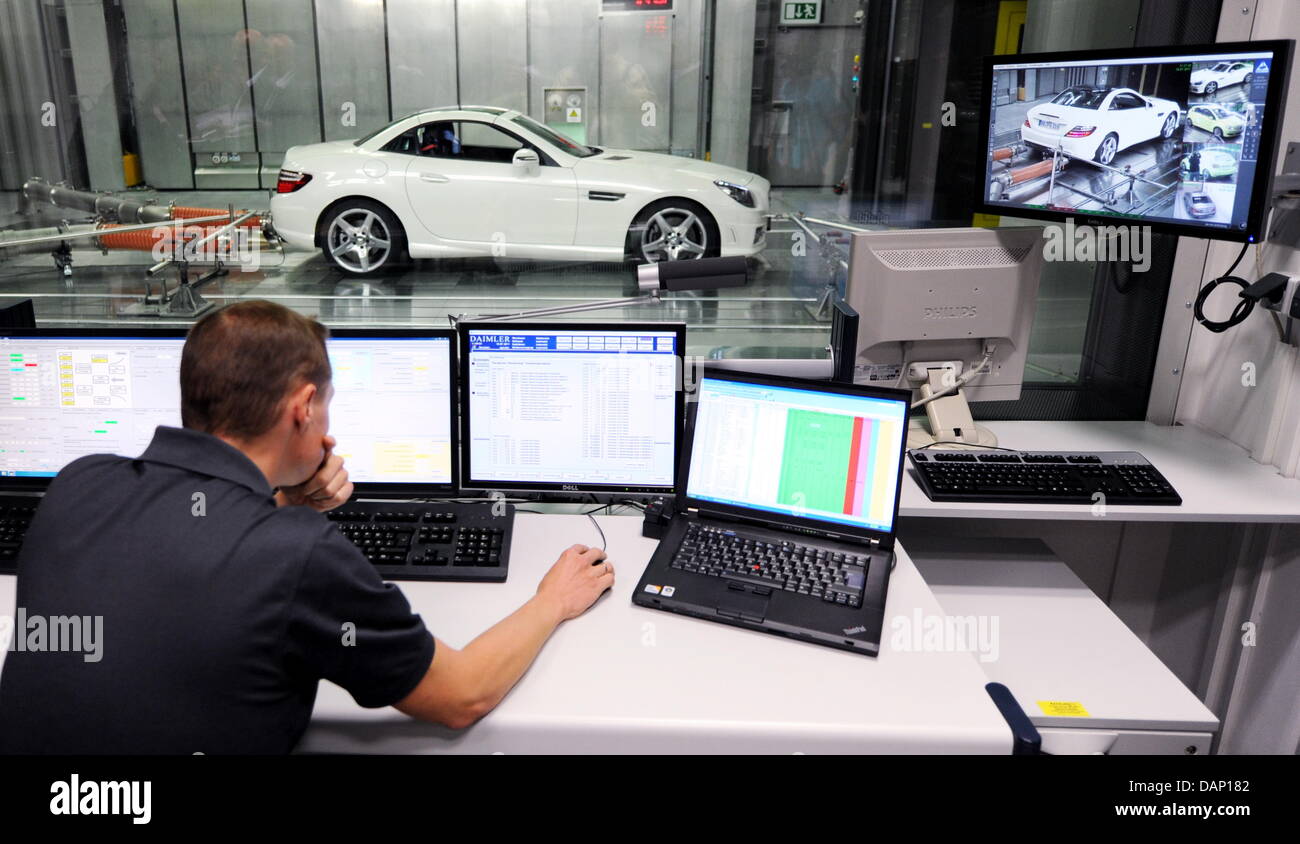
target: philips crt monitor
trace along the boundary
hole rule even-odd
[[[1019,227],[896,230],[853,234],[846,294],[847,303],[859,313],[858,352],[854,369],[855,384],[911,389],[925,404],[930,432],[913,428],[908,444],[915,448],[936,440],[979,445],[996,445],[994,435],[972,421],[967,401],[1014,400],[1019,397],[1043,260],[1042,227],[1032,225]]]
[[[1294,42],[1285,40],[986,57],[983,70],[981,126],[984,179],[979,210],[989,213],[1099,225],[1144,224],[1166,233],[1249,242],[1260,238],[1268,211]]]
[[[467,489],[572,491],[632,494],[673,493],[683,426],[682,367],[685,325],[672,323],[543,323],[462,321],[459,325],[462,381],[462,486]]]
[[[0,332],[0,345],[5,363],[0,390],[0,473],[7,485],[43,487],[70,461],[89,454],[110,453],[133,457],[145,451],[158,425],[181,426],[179,373],[184,330],[78,329],[9,329]],[[326,343],[334,371],[335,394],[331,406],[331,431],[359,492],[455,490],[454,333],[414,329],[407,331],[337,331]]]

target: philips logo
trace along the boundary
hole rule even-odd
[[[978,315],[975,305],[968,306],[951,306],[929,307],[924,308],[923,319],[928,320],[974,318]]]

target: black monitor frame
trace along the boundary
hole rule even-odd
[[[188,328],[152,327],[128,328],[43,327],[39,328],[0,328],[0,351],[10,340],[67,338],[71,339],[124,338],[155,339],[179,339],[183,342],[188,333]],[[40,492],[49,487],[54,477],[32,477],[0,476],[0,486],[7,490]]]
[[[614,495],[646,495],[663,496],[674,495],[680,487],[680,461],[684,436],[685,398],[685,324],[672,322],[578,322],[461,320],[458,324],[462,421],[461,442],[462,489],[477,491],[579,493]],[[675,335],[676,374],[674,419],[675,435],[673,456],[674,478],[671,486],[658,486],[520,481],[507,479],[480,479],[473,476],[470,448],[471,441],[469,399],[469,334],[470,330],[505,331],[574,331],[619,333],[670,332]]]
[[[1149,225],[1154,232],[1239,242],[1257,242],[1262,238],[1268,212],[1273,205],[1271,190],[1277,159],[1295,42],[1287,39],[1193,45],[1160,46],[985,56],[982,67],[979,150],[983,155],[988,153],[992,120],[992,94],[993,70],[995,65],[1084,61],[1102,65],[1112,61],[1149,58],[1154,60],[1238,52],[1272,52],[1273,56],[1254,180],[1246,229],[1215,228],[1136,216],[1108,215],[1018,207],[988,201],[986,176],[980,178],[975,210],[985,214],[1061,222],[1072,218],[1076,223],[1094,226]],[[981,159],[977,166],[987,168],[987,159]]]
[[[779,524],[782,528],[830,539],[878,540],[881,548],[892,549],[897,529],[902,493],[902,480],[907,451],[908,409],[912,395],[910,390],[744,372],[706,366],[695,387],[697,400],[692,402],[687,422],[686,440],[678,473],[680,481],[675,507],[680,511],[694,510],[704,515],[716,515],[768,525]],[[900,448],[895,477],[896,491],[891,522],[892,530],[886,531],[776,512],[764,511],[692,497],[688,494],[689,472],[698,412],[698,393],[706,379],[853,396],[899,402],[905,410],[902,425],[904,440]]]
[[[425,481],[406,483],[387,481],[354,482],[354,498],[411,498],[455,495],[459,490],[459,473],[460,452],[458,440],[460,427],[458,399],[460,395],[457,360],[458,345],[455,330],[428,328],[339,328],[329,330],[329,339],[352,339],[361,338],[400,339],[404,338],[431,339],[443,338],[448,341],[448,400],[451,481],[443,483]]]

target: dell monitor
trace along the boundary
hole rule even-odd
[[[984,177],[979,210],[988,213],[1094,225],[1141,224],[1165,233],[1248,242],[1260,238],[1268,211],[1294,42],[1281,40],[1174,47],[1155,47],[986,57],[983,70],[982,145]]]
[[[995,445],[992,433],[973,422],[967,401],[1019,399],[1044,255],[1041,227],[1021,227],[894,230],[853,234],[846,294],[848,305],[860,314],[854,382],[873,386],[912,389],[927,411],[930,433],[914,428],[909,435],[909,447],[920,447],[935,440],[973,445]]]
[[[0,380],[0,475],[8,486],[42,488],[69,462],[89,454],[139,455],[147,448],[158,425],[181,426],[179,371],[185,330],[81,329],[9,329],[0,331],[0,351],[6,364]],[[339,330],[326,342],[334,373],[335,394],[331,406],[331,430],[358,492],[422,494],[456,490],[456,453],[454,335],[450,330]]]
[[[668,323],[543,323],[463,321],[459,324],[463,402],[462,487],[469,489],[636,494],[673,494],[684,417],[683,374],[685,325]]]

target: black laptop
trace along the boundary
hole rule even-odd
[[[910,397],[909,391],[706,369],[689,409],[682,475],[675,516],[635,589],[635,604],[805,640],[874,657],[879,651],[888,580],[891,571]]]

